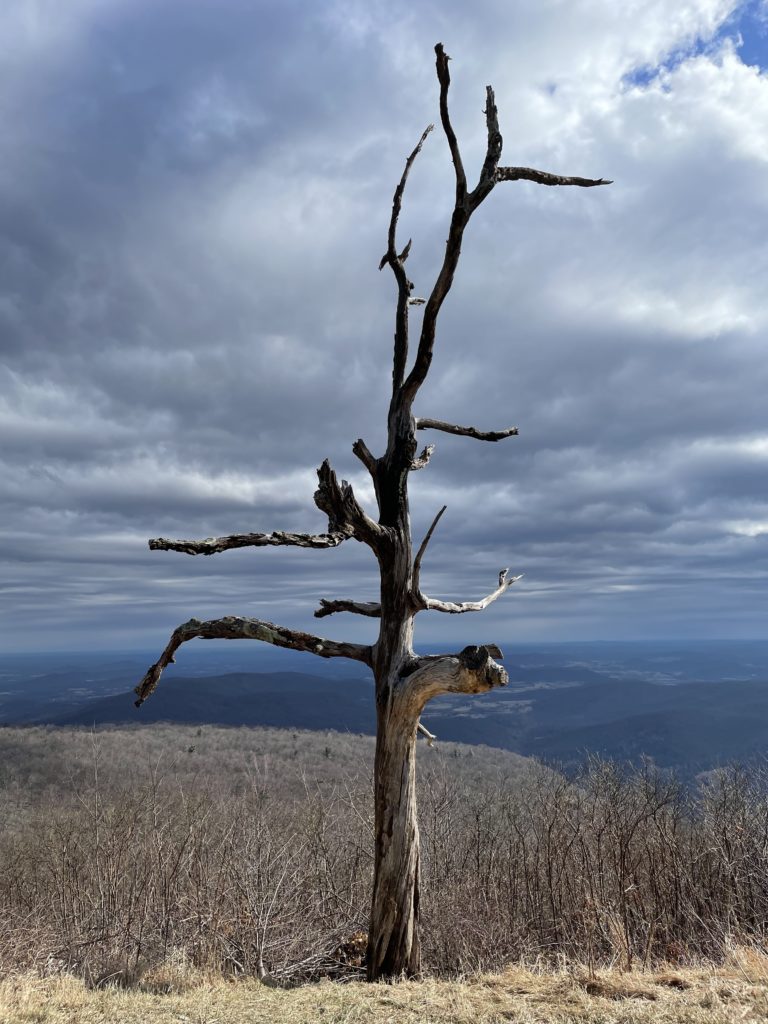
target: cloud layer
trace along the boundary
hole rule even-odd
[[[358,545],[320,552],[245,551],[203,560],[146,550],[146,537],[325,527],[312,502],[315,468],[326,456],[371,499],[349,445],[360,435],[377,451],[383,441],[393,317],[393,282],[375,269],[384,247],[391,194],[406,154],[438,110],[432,47],[441,38],[452,57],[452,108],[467,167],[480,168],[485,84],[495,85],[508,162],[616,180],[609,190],[555,190],[515,182],[498,187],[470,226],[455,287],[444,309],[433,368],[417,412],[489,428],[519,424],[521,436],[493,446],[440,434],[430,467],[412,478],[414,530],[420,533],[443,502],[449,504],[422,578],[434,596],[471,600],[489,591],[502,564],[526,578],[482,618],[423,617],[421,637],[475,640],[760,635],[768,608],[768,437],[764,226],[768,209],[768,77],[743,55],[760,53],[759,5],[719,0],[589,0],[507,3],[333,2],[86,0],[57,5],[11,0],[0,16],[0,104],[7,129],[0,140],[0,472],[3,646],[10,649],[153,645],[189,615],[252,614],[310,628],[318,597],[375,597],[375,566]],[[412,173],[400,233],[414,239],[409,269],[419,295],[428,291],[439,263],[453,191],[446,141],[435,131]],[[371,625],[338,619],[322,623],[332,635],[369,635]]]

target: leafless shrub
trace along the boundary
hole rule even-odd
[[[279,985],[318,975],[359,976],[372,870],[371,779],[359,770],[370,738],[239,730],[158,727],[144,731],[107,731],[96,738],[78,731],[2,730],[0,746],[17,751],[0,793],[0,806],[10,810],[0,837],[0,967],[77,972],[95,986],[109,982],[171,990],[183,986],[187,969],[256,974]],[[431,750],[421,774],[425,962],[433,972],[457,974],[498,968],[513,960],[579,962],[590,979],[600,966],[636,967],[730,957],[738,947],[764,948],[768,934],[768,780],[764,767],[722,769],[691,790],[647,762],[631,770],[593,759],[574,780],[542,765],[478,748],[468,760],[460,747]]]

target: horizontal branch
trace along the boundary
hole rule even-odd
[[[457,425],[429,418],[416,417],[416,429],[434,429],[456,435],[472,437],[479,440],[495,442],[508,437],[518,435],[518,427],[507,428],[499,431],[481,431],[474,427]]]
[[[327,548],[337,546],[350,537],[350,533],[342,532],[319,534],[292,533],[281,531],[276,531],[269,534],[260,533],[238,534],[199,540],[171,540],[164,538],[149,539],[150,550],[168,550],[194,555],[212,555],[226,550],[249,547],[282,546],[295,546],[307,548]]]
[[[369,617],[380,617],[381,613],[381,605],[377,602],[361,602],[343,599],[337,600],[331,600],[321,599],[319,608],[313,613],[316,618],[322,618],[338,612],[349,612]]]
[[[451,614],[460,614],[471,612],[482,611],[504,594],[515,582],[522,578],[522,574],[514,577],[508,577],[508,569],[504,569],[499,574],[499,583],[497,588],[480,601],[456,603],[438,600],[426,597],[420,593],[418,597],[422,609],[438,611]]]
[[[371,665],[371,648],[363,645],[333,641],[257,619],[231,616],[220,619],[205,621],[191,619],[174,630],[169,642],[158,661],[152,665],[134,691],[138,698],[134,704],[138,707],[150,696],[157,686],[164,668],[175,660],[174,654],[182,644],[196,638],[205,639],[247,639],[258,640],[279,647],[311,653],[324,658],[345,657]]]
[[[553,186],[566,186],[593,187],[612,184],[612,180],[602,179],[590,179],[573,176],[564,176],[525,167],[497,167],[495,174],[496,182],[519,180],[528,180],[542,185]]]

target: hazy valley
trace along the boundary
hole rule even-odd
[[[572,766],[582,762],[587,751],[621,760],[649,756],[660,766],[675,768],[689,775],[735,760],[750,760],[768,750],[768,641],[692,643],[584,643],[545,645],[507,645],[505,664],[511,680],[506,688],[476,697],[447,696],[431,702],[424,716],[425,725],[443,741],[486,744]],[[0,668],[0,724],[109,725],[140,725],[155,722],[263,726],[370,734],[374,731],[373,682],[361,666],[322,661],[290,652],[253,651],[241,644],[216,650],[198,644],[167,672],[155,695],[139,710],[135,709],[131,692],[153,655],[31,655],[5,658]]]

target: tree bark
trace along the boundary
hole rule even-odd
[[[377,708],[377,737],[375,761],[375,849],[374,882],[369,928],[367,963],[368,980],[376,980],[383,977],[417,976],[421,968],[421,955],[419,925],[419,869],[420,851],[416,801],[416,734],[419,717],[395,694]]]

